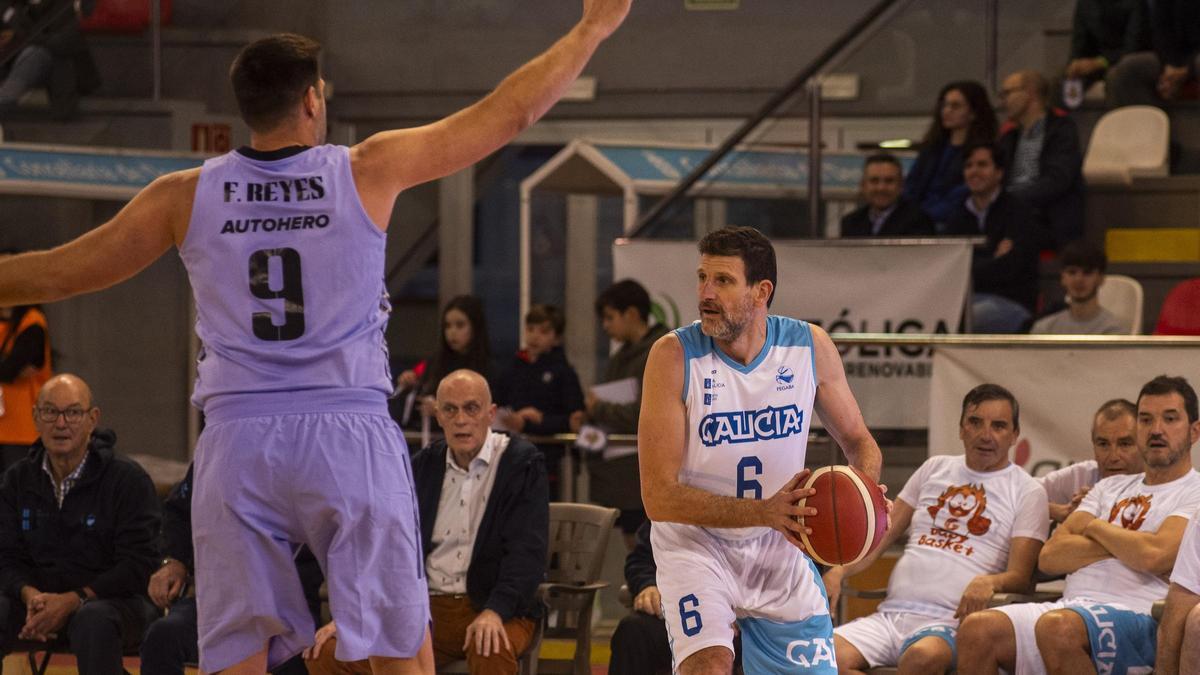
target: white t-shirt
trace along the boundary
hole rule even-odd
[[[1175,564],[1170,580],[1195,594],[1200,594],[1200,535],[1197,531],[1200,527],[1200,520],[1193,515],[1187,527],[1178,552]]]
[[[1094,460],[1087,460],[1082,462],[1074,463],[1037,478],[1047,494],[1050,503],[1063,504],[1070,502],[1076,493],[1083,488],[1093,486],[1099,479],[1099,472],[1098,463]]]
[[[982,473],[968,469],[963,456],[940,455],[929,458],[911,477],[897,498],[914,508],[908,543],[890,578],[887,597],[880,606],[880,611],[904,611],[935,617],[952,618],[967,584],[977,575],[999,573],[1007,568],[1010,547],[1013,537],[1025,537],[1042,541],[1046,539],[1049,525],[1046,493],[1031,476],[1020,467],[1012,464],[997,471]]]
[[[1190,470],[1186,475],[1168,483],[1150,486],[1144,484],[1145,473],[1113,476],[1098,482],[1080,504],[1077,510],[1122,526],[1126,529],[1152,533],[1158,531],[1168,517],[1190,518],[1200,504],[1200,474]],[[1102,604],[1118,604],[1135,611],[1148,614],[1154,601],[1165,597],[1168,585],[1161,577],[1133,570],[1115,558],[1109,558],[1088,565],[1067,576],[1063,600],[1080,599]]]

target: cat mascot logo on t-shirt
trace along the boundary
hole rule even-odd
[[[958,531],[962,520],[966,519],[967,532],[977,537],[986,534],[990,528],[991,520],[983,515],[987,505],[986,490],[983,485],[968,484],[948,487],[939,497],[935,505],[931,505],[928,510],[936,526],[952,532]],[[944,508],[948,511],[944,521],[939,524],[938,520],[939,512]]]
[[[1146,518],[1151,506],[1152,495],[1138,495],[1131,497],[1125,498],[1117,502],[1112,508],[1108,519],[1109,523],[1116,523],[1119,516],[1121,527],[1128,530],[1139,530]]]

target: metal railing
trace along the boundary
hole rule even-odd
[[[939,335],[892,333],[831,333],[831,339],[840,346],[878,345],[895,346],[956,346],[1032,348],[1059,347],[1120,348],[1142,346],[1149,346],[1173,348],[1200,348],[1200,337],[1186,336],[1160,336],[1150,335],[1128,336],[1048,335],[961,335],[957,334]]]

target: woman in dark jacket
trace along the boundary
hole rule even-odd
[[[951,215],[963,204],[967,196],[967,189],[963,182],[963,148],[970,144],[995,141],[997,131],[996,117],[984,87],[976,81],[956,81],[946,85],[939,94],[930,126],[921,144],[919,154],[905,181],[904,197],[919,206],[931,218],[942,232]]]

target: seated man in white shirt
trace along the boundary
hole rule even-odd
[[[1200,476],[1192,468],[1190,447],[1200,439],[1196,394],[1184,378],[1159,376],[1145,385],[1138,396],[1137,441],[1146,469],[1142,474],[1112,476],[1097,483],[1046,544],[1038,561],[1043,572],[1054,575],[1067,573],[1064,595],[1060,602],[1015,604],[975,614],[960,625],[958,670],[961,674],[996,673],[999,667],[1019,675],[1030,673],[1148,673],[1154,668],[1156,629],[1150,614],[1151,605],[1167,593],[1166,575],[1171,572],[1184,530],[1200,502]]]
[[[1136,437],[1136,405],[1124,399],[1113,399],[1103,404],[1094,416],[1091,431],[1092,445],[1095,459],[1074,463],[1037,478],[1048,495],[1050,518],[1060,524],[1076,509],[1093,485],[1100,480],[1114,475],[1140,473],[1144,470],[1142,460],[1137,448]]]
[[[437,388],[435,413],[446,437],[415,453],[412,464],[416,494],[381,495],[379,499],[416,499],[421,517],[421,533],[430,598],[433,649],[437,667],[465,657],[471,672],[517,674],[521,655],[530,647],[543,608],[536,591],[546,572],[549,519],[547,474],[542,453],[527,440],[492,431],[496,410],[485,378],[472,370],[457,370],[444,377]],[[314,646],[304,652],[310,675],[370,674],[368,661],[345,664],[335,661],[336,626],[331,622],[317,632]]]
[[[983,384],[971,390],[963,400],[959,434],[964,450],[964,455],[937,455],[928,459],[912,476],[894,502],[890,528],[881,545],[859,564],[831,568],[823,579],[834,604],[842,580],[866,568],[913,526],[905,550],[891,575],[887,595],[878,612],[833,629],[839,673],[856,672],[880,666],[898,666],[900,673],[925,674],[951,672],[955,663],[954,633],[960,619],[985,607],[993,593],[1029,590],[1038,554],[1047,535],[1046,496],[1033,477],[1009,461],[1009,453],[1019,434],[1019,406],[1012,394],[996,384]]]

